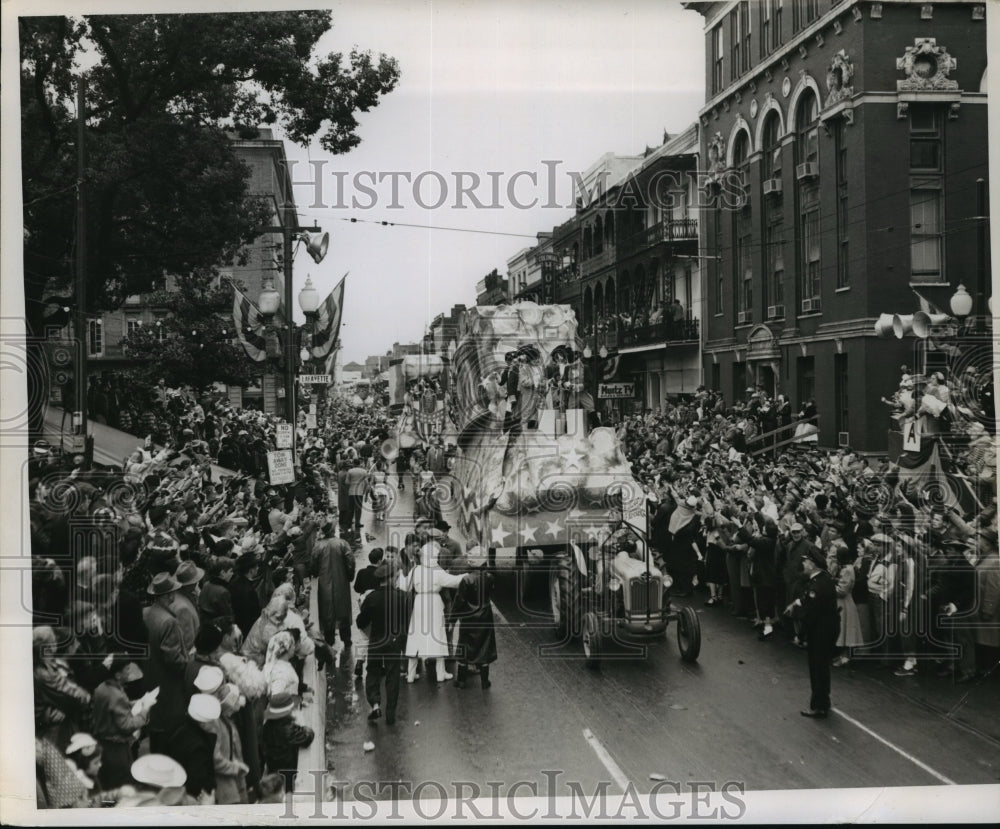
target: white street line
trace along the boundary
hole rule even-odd
[[[934,777],[944,783],[950,785],[958,785],[952,780],[938,772],[901,748],[878,734],[860,722],[836,708],[832,708],[831,710],[896,752]]]
[[[583,731],[583,735],[597,755],[599,759],[608,771],[614,780],[623,791],[627,791],[629,783],[628,778],[612,757],[608,751],[598,739],[590,730],[585,728]]]

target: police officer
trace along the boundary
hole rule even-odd
[[[840,627],[839,610],[834,581],[826,570],[826,562],[821,552],[811,547],[802,558],[802,566],[805,579],[801,594],[787,608],[785,612],[800,620],[808,643],[808,659],[811,688],[810,708],[800,712],[803,716],[817,719],[826,718],[830,709],[831,663],[835,650]]]

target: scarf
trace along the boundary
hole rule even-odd
[[[697,514],[694,508],[690,507],[685,503],[680,503],[671,514],[669,520],[668,529],[671,534],[675,535],[692,521]]]

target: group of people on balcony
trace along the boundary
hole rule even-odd
[[[686,310],[678,298],[671,302],[663,301],[658,308],[637,310],[631,313],[624,311],[619,313],[595,314],[597,318],[594,322],[585,322],[580,329],[581,336],[587,337],[595,334],[637,332],[649,327],[664,325],[666,329],[665,339],[672,340],[688,339],[697,325],[697,320],[688,319]]]

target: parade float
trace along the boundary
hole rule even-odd
[[[421,404],[413,411],[412,400],[403,407],[400,424],[414,423],[412,430],[399,429],[399,443],[440,430],[454,434],[457,448],[450,470],[450,491],[463,533],[489,550],[496,567],[513,567],[524,608],[534,587],[547,584],[549,609],[562,638],[582,637],[588,660],[595,665],[603,637],[626,633],[636,636],[663,636],[669,620],[679,619],[678,638],[684,658],[697,658],[699,635],[697,616],[671,609],[669,595],[670,577],[657,566],[647,543],[647,496],[634,477],[614,428],[588,428],[588,414],[594,407],[577,337],[577,323],[571,306],[524,303],[471,309],[463,316],[457,338],[439,369],[433,358],[424,356],[402,366],[399,379],[426,377]],[[432,407],[426,389],[443,386],[446,392]]]

